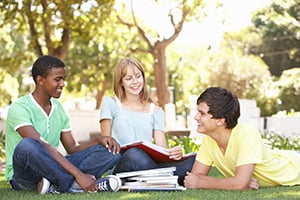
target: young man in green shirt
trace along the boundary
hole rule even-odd
[[[120,179],[115,176],[109,176],[102,178],[103,173],[114,166],[118,161],[120,157],[118,143],[111,137],[99,137],[83,144],[78,144],[75,140],[71,131],[70,120],[66,112],[57,98],[59,98],[65,85],[66,70],[65,65],[61,60],[52,56],[42,56],[35,61],[32,68],[32,76],[35,83],[35,88],[33,92],[20,98],[11,104],[8,113],[6,125],[6,172],[5,176],[14,190],[37,190],[41,193],[87,192],[106,191],[116,191],[121,187]],[[68,155],[64,156],[57,150],[60,140]]]

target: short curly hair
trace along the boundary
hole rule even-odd
[[[46,55],[39,57],[34,63],[31,71],[32,77],[35,83],[36,83],[37,76],[39,75],[43,77],[46,77],[51,69],[54,68],[64,68],[65,66],[64,62],[57,58],[49,55]]]

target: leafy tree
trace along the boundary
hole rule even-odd
[[[152,29],[145,25],[145,22],[144,22],[136,16],[137,10],[134,9],[133,1],[131,1],[131,13],[130,17],[123,15],[119,15],[118,18],[122,24],[126,25],[130,30],[135,30],[138,35],[131,39],[132,44],[137,44],[135,45],[131,45],[130,50],[133,52],[141,52],[150,54],[153,58],[153,65],[155,81],[155,85],[157,89],[157,93],[159,104],[163,106],[170,101],[170,96],[169,98],[168,91],[169,79],[167,66],[166,51],[167,47],[177,38],[181,31],[183,27],[184,22],[192,17],[195,13],[199,13],[198,18],[203,13],[200,9],[202,8],[203,4],[201,0],[197,0],[191,1],[184,0],[180,1],[172,2],[167,2],[164,6],[169,7],[169,11],[165,14],[169,18],[169,22],[165,26],[169,27],[169,34],[165,34],[161,32]],[[158,10],[153,10],[154,13]],[[146,43],[142,46],[141,43]],[[164,20],[163,18],[158,20]],[[164,27],[160,27],[161,30]],[[162,5],[163,3],[159,4]]]
[[[261,57],[250,53],[250,51],[255,43],[261,39],[256,32],[253,32],[251,26],[236,32],[226,33],[221,44],[220,52],[221,56],[212,54],[216,59],[220,58],[220,62],[217,62],[217,66],[210,66],[215,68],[225,61],[226,65],[221,69],[218,68],[214,70],[221,74],[221,80],[224,79],[223,85],[230,88],[241,98],[255,99],[261,112],[261,116],[269,116],[277,112],[278,108],[277,103],[278,87],[274,82],[274,78],[271,74],[267,65],[262,61]],[[210,80],[210,84],[212,84],[218,83],[218,80]],[[219,77],[215,74],[209,76]],[[219,72],[223,70],[223,73]]]
[[[170,85],[174,87],[174,91],[175,93],[173,97],[176,105],[176,110],[177,114],[184,113],[189,110],[186,110],[190,105],[187,104],[190,103],[190,99],[192,95],[199,95],[203,91],[204,87],[201,81],[200,75],[199,66],[201,66],[201,62],[209,53],[205,46],[197,46],[193,47],[180,44],[175,44],[170,47],[170,51],[167,55],[169,61],[168,62],[169,75]]]
[[[227,88],[234,92],[239,98],[253,98],[254,95],[259,93],[259,89],[261,88],[261,84],[263,79],[268,79],[270,76],[267,68],[260,59],[253,56],[244,56],[238,51],[230,49],[221,49],[219,52],[213,53],[209,56],[206,59],[199,68],[201,82],[204,87],[215,86],[219,86]]]
[[[25,46],[27,45],[26,40],[24,40],[23,34],[17,31],[14,26],[13,24],[3,24],[0,27],[0,67],[5,70],[12,75],[16,77],[20,74],[19,69],[21,65],[26,65],[26,61],[30,60],[32,56],[32,54],[26,50]]]
[[[19,1],[13,0],[7,0],[1,3],[1,10],[4,14],[4,24],[13,22],[18,30],[29,30],[28,40],[30,40],[29,49],[33,49],[37,56],[48,54],[64,59],[67,54],[72,38],[72,36],[76,36],[76,34],[81,34],[85,31],[101,25],[102,20],[107,16],[112,6],[113,1],[107,0],[95,0],[91,1],[85,0],[63,0],[59,1],[55,0],[42,0],[38,1],[34,0]]]
[[[285,73],[285,70],[293,66],[288,66],[287,62],[284,61],[283,55],[272,56],[273,61],[275,61],[280,64],[285,65],[286,69],[279,73],[279,77],[273,77],[275,76],[267,77],[265,76],[261,78],[261,86],[258,91],[254,89],[252,96],[256,99],[257,103],[261,110],[261,116],[269,116],[274,114],[283,109],[288,110],[298,109],[298,104],[294,101],[298,100],[297,86],[299,82],[297,78],[297,70],[292,70]],[[261,26],[262,30],[253,29],[251,26],[238,32],[229,33],[225,34],[223,46],[226,46],[232,49],[240,49],[243,55],[248,55],[254,52],[259,52],[259,44],[263,46],[265,45],[270,47],[270,43],[264,43],[266,38],[262,37],[261,33],[266,32],[276,34],[281,34],[276,31],[284,31],[282,30],[269,30],[275,27],[270,25],[268,20],[272,18],[266,15],[264,19],[262,12],[260,18],[265,20],[265,27]],[[287,48],[288,45],[298,45],[299,41],[294,38],[293,43],[291,39],[290,44],[286,43],[281,43],[284,41],[273,41],[272,45],[277,46],[273,48]],[[270,66],[268,67],[271,72],[273,68],[273,76],[275,69]],[[299,26],[294,26],[293,30],[299,30]],[[286,34],[291,33],[289,29],[285,30]],[[271,24],[277,23],[278,25],[281,21],[276,22],[273,18],[274,22]],[[260,57],[262,56],[258,53],[254,54]],[[294,61],[298,59],[295,57]],[[265,61],[264,57],[261,58]],[[284,24],[288,26],[288,23]],[[294,68],[298,68],[299,66]],[[284,73],[285,75],[282,77]]]
[[[93,30],[87,29],[83,35],[78,35],[72,42],[68,55],[65,60],[68,66],[68,74],[71,78],[67,86],[67,90],[74,92],[83,92],[87,96],[96,96],[96,110],[100,107],[101,100],[107,91],[111,92],[112,84],[113,69],[123,56],[124,57],[130,56],[130,53],[127,48],[130,44],[126,38],[133,36],[128,31],[126,27],[121,26],[117,19],[115,10],[113,10],[108,17],[102,21],[102,26],[97,27]]]
[[[6,71],[0,68],[0,99],[1,99],[0,103],[0,107],[6,106],[10,104],[12,100],[16,99],[18,96],[18,89],[19,85],[17,79],[13,78],[10,74],[6,73]]]
[[[6,38],[2,40],[6,46],[10,45],[10,48],[4,48],[0,50],[7,51],[1,58],[0,65],[10,65],[9,72],[17,77],[21,82],[24,74],[28,73],[28,69],[21,66],[29,66],[32,64],[24,64],[25,61],[32,63],[34,57],[48,54],[58,57],[64,60],[71,45],[79,52],[84,50],[86,44],[93,43],[92,38],[100,33],[98,31],[104,21],[109,15],[115,1],[107,0],[73,0],[69,1],[45,0],[38,1],[34,0],[19,1],[15,0],[7,0],[4,2],[0,2],[1,17],[1,30],[8,30],[10,37]],[[77,59],[71,58],[79,63],[74,62],[70,63],[70,75],[67,80],[70,88],[77,84],[73,83],[78,79],[73,79],[76,73],[81,75],[81,77],[87,77],[90,79],[95,75],[99,75],[99,69],[94,69],[90,71],[82,68],[87,66],[77,65],[81,63]],[[80,56],[73,54],[78,59],[87,60],[95,66],[101,60],[96,61],[96,64],[92,63],[96,59],[90,59],[89,54],[80,54]],[[76,44],[72,44],[72,40],[76,40]],[[85,72],[84,76],[77,72]],[[99,96],[99,89],[97,92],[96,96]],[[35,51],[35,56],[31,52]],[[96,74],[91,75],[92,71]],[[106,55],[101,56],[103,59]],[[96,86],[97,90],[100,87]]]
[[[300,96],[300,78],[299,80],[300,74],[300,68],[295,68],[293,69],[285,70],[282,74],[277,83],[277,84],[279,88],[279,92],[278,99],[280,99],[279,105],[278,106],[279,110],[294,111],[300,111],[300,106],[299,102]]]
[[[6,24],[0,23],[0,62],[1,74],[0,83],[2,99],[0,107],[6,105],[17,97],[18,94],[22,94],[22,91],[26,90],[28,85],[22,83],[24,77],[25,79],[28,74],[29,76],[29,70],[26,66],[32,65],[28,63],[32,59],[33,55],[30,51],[26,51],[27,42],[21,32],[17,31],[15,27],[13,21],[12,23]],[[0,15],[0,21],[3,21],[4,14],[2,12]]]
[[[293,68],[300,67],[300,7],[299,0],[273,0],[270,6],[264,8],[257,11],[254,15],[252,19],[255,29],[262,39],[260,44],[255,47],[251,49],[251,52],[257,55],[260,55],[264,61],[269,67],[272,74],[279,77],[284,70]]]

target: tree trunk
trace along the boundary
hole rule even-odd
[[[97,88],[96,101],[96,109],[99,109],[100,108],[101,102],[105,93],[105,91],[111,87],[111,81],[109,80],[104,80],[102,83],[102,88]]]
[[[158,103],[163,109],[165,105],[170,102],[170,96],[168,90],[168,72],[166,64],[166,55],[165,57],[166,45],[163,43],[157,42],[154,49],[155,49],[153,53],[154,61],[154,66],[155,86],[157,90]]]

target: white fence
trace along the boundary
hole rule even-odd
[[[271,130],[279,131],[280,132],[285,136],[289,137],[290,136],[296,135],[300,136],[300,117],[267,117],[265,118],[261,118],[262,124],[264,124],[264,129]]]
[[[241,99],[239,99],[240,103],[241,113],[241,115],[239,119],[239,122],[243,123],[247,123],[252,125],[261,131],[266,130],[274,130],[274,131],[282,133],[283,135],[288,137],[296,134],[300,136],[300,116],[290,117],[281,116],[279,117],[263,117],[265,118],[260,117],[260,109],[258,108],[255,100]],[[196,107],[194,102],[196,101],[195,97],[191,99],[191,105],[190,103],[191,111],[191,115],[189,118],[189,123],[188,123],[191,131],[191,135],[197,135],[195,124],[195,120],[193,118],[196,112]]]
[[[241,115],[239,121],[245,123],[249,123],[254,126],[260,130],[269,129],[281,132],[286,136],[290,136],[294,134],[300,135],[300,117],[271,117],[261,118],[259,109],[257,106],[255,101],[242,99],[240,100],[241,108]],[[91,133],[96,133],[100,132],[99,117],[99,110],[69,110],[74,137],[79,141],[84,141],[89,139]],[[191,103],[191,112],[188,118],[188,125],[187,129],[190,130],[192,136],[196,134],[196,124],[194,118],[195,113],[196,109],[195,103]],[[1,119],[0,122],[0,131],[4,131],[5,127],[5,120]],[[178,129],[183,128],[182,123],[178,125],[173,126]],[[174,118],[175,117],[171,117],[173,122]],[[174,111],[170,113],[175,113]]]

